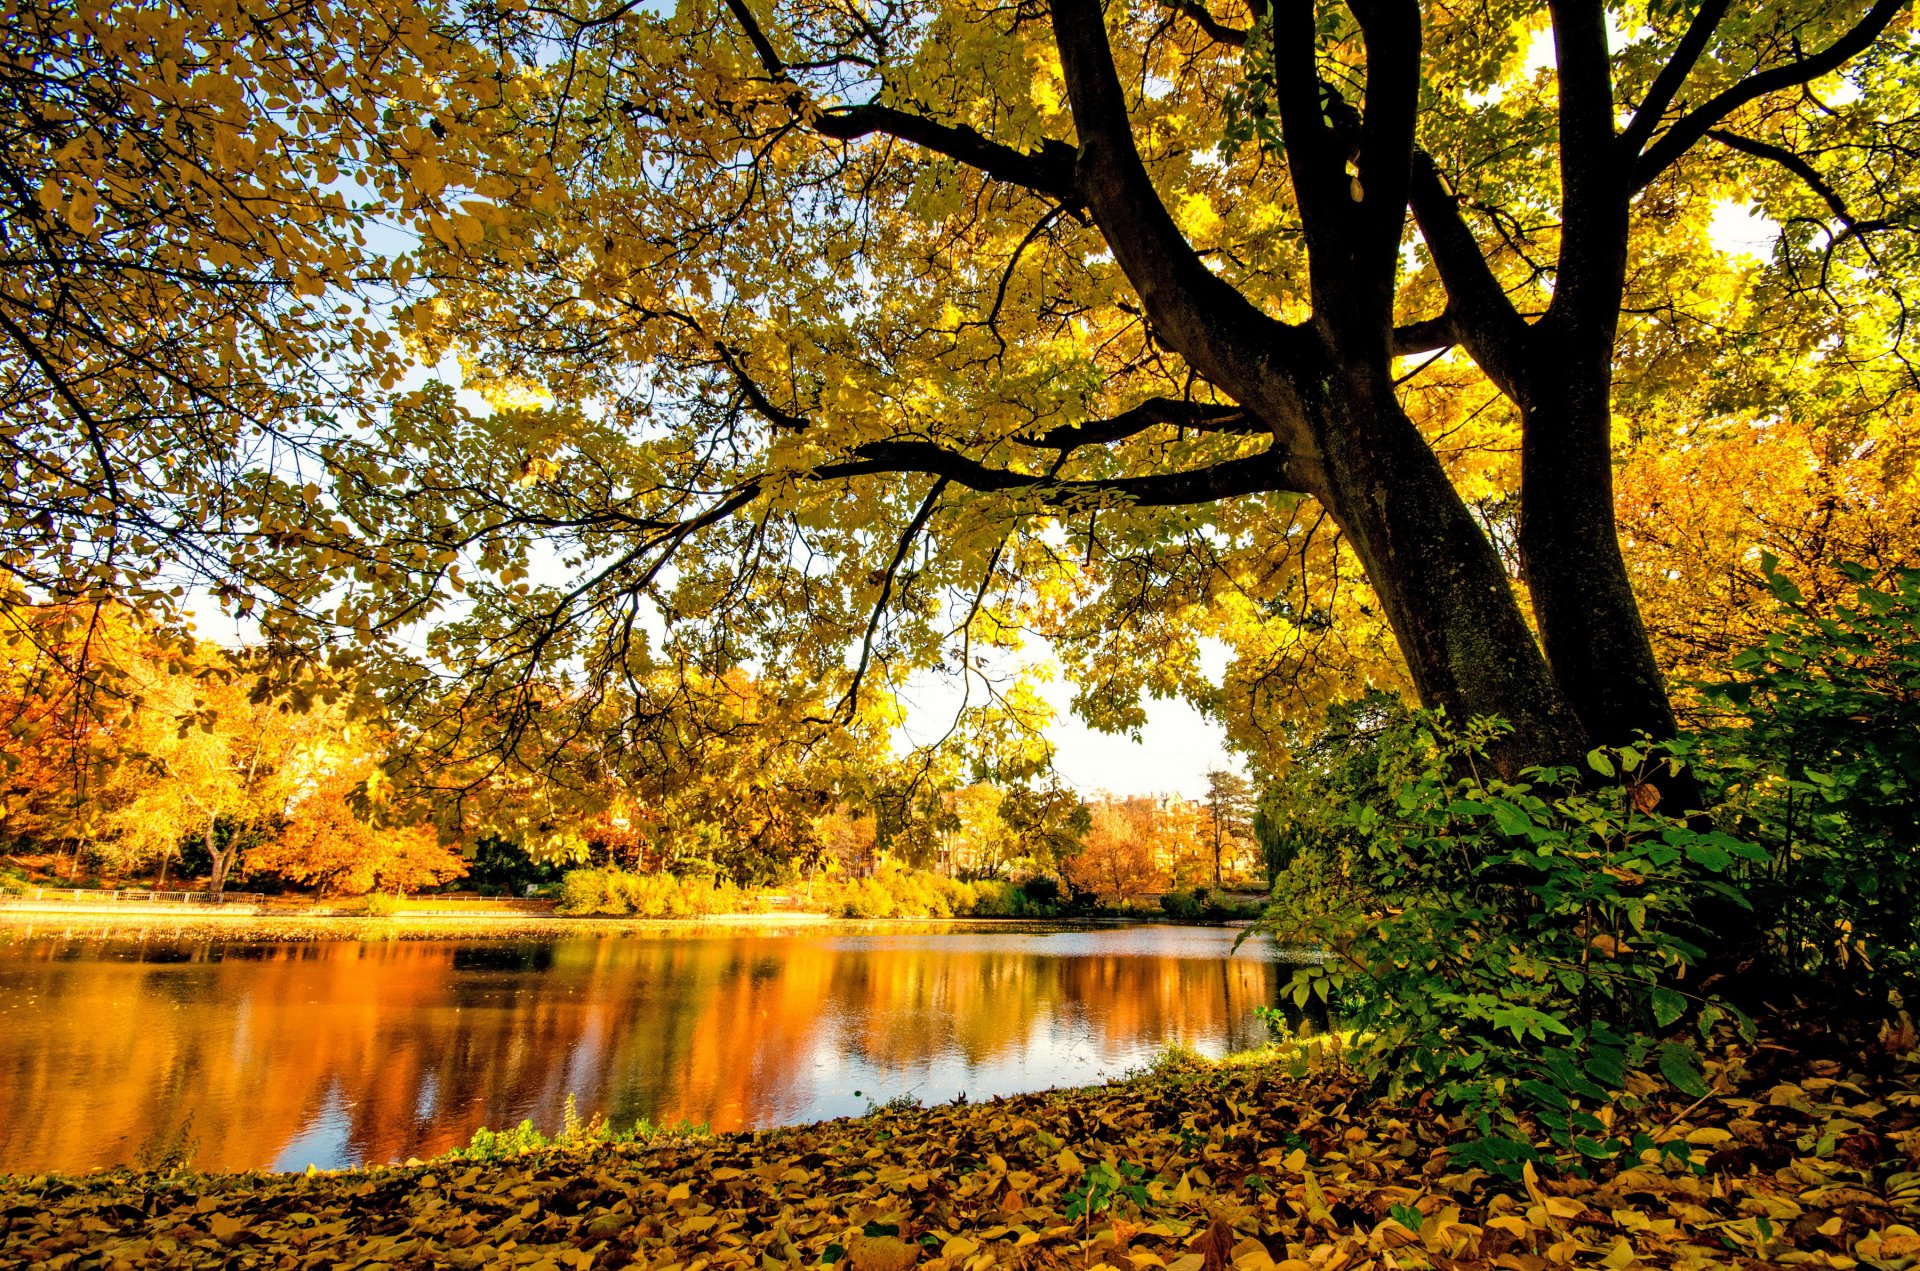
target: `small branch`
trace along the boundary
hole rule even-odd
[[[1196,0],[1164,0],[1168,7],[1191,20],[1210,38],[1218,43],[1234,47],[1245,47],[1250,33],[1246,30],[1227,25],[1214,16],[1206,5]]]
[[[1839,194],[1806,159],[1782,147],[1721,129],[1710,129],[1706,135],[1732,150],[1775,163],[1797,177],[1823,201],[1834,215],[1849,231],[1853,231],[1859,223]]]
[[[1775,91],[1801,85],[1834,71],[1871,46],[1909,4],[1909,0],[1877,0],[1855,26],[1818,53],[1750,75],[1709,100],[1706,104],[1686,114],[1636,158],[1629,183],[1630,192],[1643,188],[1701,139],[1742,106]]]
[[[1658,126],[1717,29],[1729,6],[1729,0],[1705,0],[1672,54],[1655,79],[1627,127],[1620,136],[1619,147],[1629,161],[1637,157]]]

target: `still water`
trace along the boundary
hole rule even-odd
[[[615,934],[558,939],[257,942],[22,935],[0,929],[0,1173],[82,1169],[128,1162],[172,1142],[192,1144],[192,1165],[207,1170],[324,1168],[428,1156],[465,1143],[475,1128],[532,1121],[552,1131],[571,1092],[582,1114],[738,1129],[848,1115],[904,1093],[928,1103],[1087,1083],[1140,1064],[1173,1039],[1213,1054],[1256,1045],[1263,1036],[1253,1008],[1274,1002],[1290,970],[1263,939],[1234,950],[1232,930],[1154,926],[1091,930],[964,929],[914,934],[781,933]]]

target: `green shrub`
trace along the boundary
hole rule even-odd
[[[975,880],[970,885],[973,895],[971,915],[981,917],[1013,917],[1026,916],[1032,912],[1032,904],[1025,884],[1019,885],[996,879]]]
[[[1653,1068],[1684,1094],[1706,1094],[1696,1053],[1679,1028],[1710,1032],[1728,1011],[1692,992],[1686,974],[1700,954],[1690,916],[1704,902],[1739,905],[1744,897],[1733,881],[1737,862],[1765,863],[1758,846],[1657,810],[1652,781],[1674,771],[1686,747],[1630,747],[1589,753],[1585,769],[1535,768],[1513,783],[1484,773],[1483,750],[1501,726],[1484,720],[1456,734],[1435,716],[1416,713],[1378,735],[1371,773],[1377,797],[1350,805],[1319,842],[1303,841],[1279,879],[1265,925],[1284,938],[1311,941],[1328,951],[1325,963],[1300,967],[1289,988],[1296,1003],[1331,1000],[1354,1037],[1353,1060],[1389,1088],[1425,1088],[1479,1120],[1481,1138],[1458,1157],[1510,1175],[1540,1154],[1517,1118],[1529,1113],[1564,1156],[1606,1157],[1650,1146],[1612,1136],[1607,1108],[1621,1099],[1629,1070]]]
[[[1726,726],[1702,740],[1710,777],[1718,779],[1721,818],[1770,848],[1769,859],[1752,870],[1756,936],[1771,943],[1781,971],[1837,979],[1877,994],[1890,987],[1912,992],[1920,969],[1920,698],[1920,570],[1902,570],[1877,588],[1860,566],[1842,566],[1860,586],[1851,603],[1836,604],[1828,614],[1813,613],[1798,589],[1768,559],[1763,562],[1770,588],[1784,614],[1781,630],[1733,658],[1731,681],[1705,687],[1709,701],[1730,713]]]
[[[579,1117],[573,1094],[566,1097],[561,1128],[551,1137],[539,1130],[529,1118],[521,1121],[517,1126],[497,1131],[485,1127],[477,1128],[466,1147],[453,1149],[436,1159],[494,1161],[544,1149],[574,1149],[613,1144],[650,1142],[655,1140],[705,1137],[709,1132],[706,1126],[683,1121],[673,1127],[657,1127],[643,1117],[627,1129],[617,1129],[600,1114],[584,1120]]]
[[[388,917],[398,913],[403,899],[395,894],[376,892],[366,896],[364,912],[368,917]]]
[[[1193,920],[1205,915],[1207,908],[1207,888],[1201,887],[1192,889],[1165,893],[1159,899],[1160,909],[1170,917],[1180,920]]]

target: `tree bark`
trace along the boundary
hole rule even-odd
[[[1522,496],[1518,538],[1523,574],[1530,591],[1546,659],[1586,735],[1596,743],[1623,745],[1639,734],[1666,739],[1677,729],[1665,681],[1656,663],[1620,549],[1614,505],[1609,403],[1610,374],[1603,372],[1523,403]]]
[[[223,853],[218,846],[217,825],[217,816],[210,815],[205,836],[211,864],[211,889],[214,894],[222,894],[230,863],[231,847],[228,853]]]
[[[1509,775],[1528,765],[1567,761],[1584,749],[1584,734],[1522,614],[1497,553],[1396,398],[1385,359],[1346,375],[1323,439],[1328,488],[1323,501],[1352,543],[1385,610],[1423,705],[1443,710],[1458,724],[1483,716],[1502,717],[1513,729],[1496,749],[1496,762]]]

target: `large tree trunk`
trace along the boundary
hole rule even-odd
[[[1598,743],[1624,744],[1640,733],[1663,739],[1675,733],[1675,717],[1621,556],[1614,505],[1607,383],[1603,372],[1523,407],[1522,496],[1518,543],[1545,654],[1560,687],[1587,735]]]
[[[1324,502],[1351,542],[1386,612],[1423,705],[1444,710],[1459,724],[1481,716],[1499,716],[1513,727],[1496,754],[1503,770],[1567,760],[1584,748],[1585,737],[1523,616],[1497,553],[1395,397],[1385,362],[1344,376],[1322,440],[1328,487]]]

